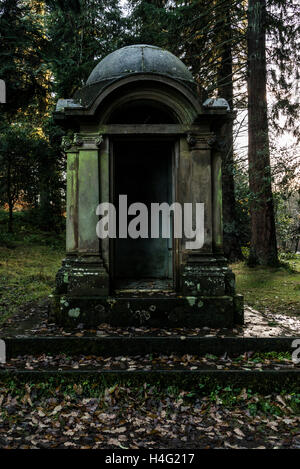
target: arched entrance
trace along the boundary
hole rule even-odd
[[[158,236],[154,238],[150,234],[155,228],[151,219],[151,204],[172,204],[175,200],[175,153],[179,138],[173,137],[132,135],[128,137],[120,136],[110,138],[110,173],[111,199],[117,209],[117,232],[119,232],[120,209],[119,204],[120,196],[126,196],[127,206],[139,202],[147,208],[147,233],[137,238],[128,237],[111,240],[110,252],[111,259],[112,284],[115,293],[125,291],[158,291],[175,290],[175,243],[173,238],[172,213],[170,213],[170,229],[169,238],[163,237],[162,216],[159,217]],[[159,101],[136,99],[121,105],[112,112],[108,119],[108,124],[135,125],[153,125],[173,124],[177,123],[176,115]],[[134,215],[128,215],[126,220],[128,225],[140,214],[138,208]],[[144,227],[139,224],[138,231],[142,231]]]
[[[57,106],[56,120],[75,133],[73,138],[66,137],[64,144],[68,155],[67,214],[67,256],[57,276],[55,316],[57,321],[63,324],[73,324],[79,321],[91,325],[107,322],[117,325],[141,324],[176,327],[180,325],[193,326],[229,327],[235,322],[243,322],[242,300],[235,292],[234,276],[222,254],[222,207],[221,148],[224,124],[231,117],[227,105],[216,103],[206,106],[200,100],[191,74],[181,61],[168,52],[152,46],[136,45],[121,49],[109,55],[95,67],[86,84],[75,96],[73,100],[60,100]],[[167,220],[170,236],[162,236],[163,226],[159,218],[156,227],[157,236],[152,237],[151,204],[176,203],[181,206],[200,204],[204,207],[203,242],[191,248],[186,233],[175,238],[172,217]],[[147,236],[124,236],[119,231],[122,222],[117,222],[116,236],[97,239],[96,228],[99,221],[97,206],[103,203],[113,204],[117,210],[116,220],[126,215],[125,231],[140,212],[136,207],[128,211],[131,204],[139,203],[146,207]],[[119,210],[121,196],[126,196],[126,209]],[[140,230],[141,226],[135,222],[135,233]],[[192,222],[197,223],[194,210]]]

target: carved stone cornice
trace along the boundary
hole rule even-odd
[[[200,134],[189,133],[187,136],[187,142],[190,148],[190,150],[194,150],[199,149],[203,150],[207,149],[207,150],[211,149],[212,146],[215,138],[215,134],[212,133]]]

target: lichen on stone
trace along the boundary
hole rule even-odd
[[[68,316],[74,318],[78,318],[80,314],[80,308],[72,308],[74,309],[70,309],[68,312]]]
[[[190,306],[194,306],[196,302],[196,297],[192,296],[190,297],[186,297],[187,300]]]

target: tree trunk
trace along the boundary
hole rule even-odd
[[[248,139],[249,185],[250,190],[251,238],[249,264],[275,265],[278,263],[273,201],[271,179],[267,107],[266,76],[266,0],[249,0],[248,13]]]
[[[223,235],[224,255],[231,261],[241,260],[243,258],[238,233],[238,229],[236,219],[236,213],[235,192],[233,171],[234,167],[233,148],[233,120],[229,120],[225,126],[224,133],[226,140],[222,157],[222,183],[223,205],[223,226],[224,228]],[[221,43],[221,59],[218,71],[218,93],[219,97],[226,98],[232,110],[233,104],[232,60],[232,50],[231,41],[232,37],[230,8],[228,8],[224,15],[222,8],[223,22],[219,39]]]

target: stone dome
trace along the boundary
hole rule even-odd
[[[116,79],[133,74],[139,74],[150,73],[168,76],[181,81],[188,82],[194,82],[193,77],[191,73],[180,59],[166,50],[154,46],[141,44],[124,47],[113,52],[100,61],[96,66],[90,75],[86,84],[91,85],[99,82]]]

